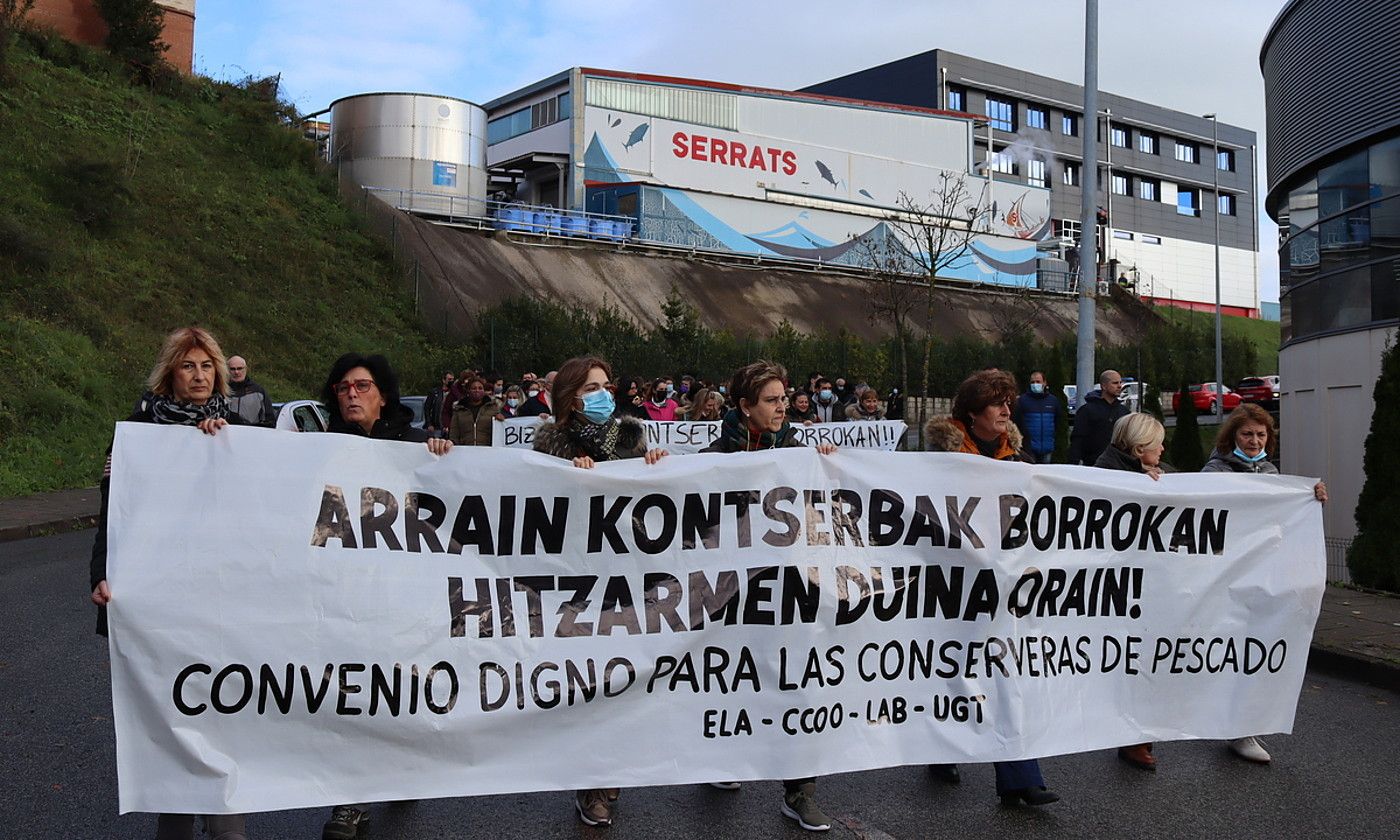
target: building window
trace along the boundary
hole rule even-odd
[[[1221,150],[1217,152],[1217,169],[1224,171],[1235,171],[1235,156],[1233,150]]]
[[[1179,215],[1194,216],[1200,216],[1199,202],[1199,198],[1197,190],[1190,188],[1179,187],[1177,195],[1177,211]]]
[[[1111,176],[1111,185],[1112,193],[1116,195],[1129,195],[1129,180],[1127,176],[1115,174]]]
[[[1139,132],[1137,147],[1139,152],[1154,155],[1158,154],[1158,136],[1147,132]]]
[[[1047,163],[1043,160],[1038,158],[1032,158],[1028,164],[1028,181],[1030,185],[1045,188],[1050,188]]]
[[[1218,213],[1223,216],[1232,216],[1236,215],[1236,196],[1229,194],[1219,194],[1217,204]]]
[[[1027,127],[1044,130],[1048,129],[1048,111],[1043,108],[1032,106],[1028,106],[1027,110],[1026,121]]]
[[[947,90],[946,101],[946,107],[948,110],[961,111],[965,111],[966,107],[966,93],[964,89],[957,87],[949,86]]]
[[[1116,239],[1132,241],[1135,238],[1132,232],[1121,230],[1113,230],[1113,237]]]
[[[1078,116],[1071,114],[1065,114],[1062,118],[1062,134],[1066,136],[1079,136],[1078,121]]]
[[[1155,179],[1141,178],[1138,181],[1137,197],[1143,200],[1151,201],[1155,201],[1159,200],[1159,184]]]
[[[1013,102],[994,98],[989,96],[986,101],[986,107],[985,112],[992,127],[996,129],[1008,132],[1015,132],[1015,108]]]
[[[566,92],[491,120],[487,124],[487,145],[494,144],[571,117],[571,96]]]
[[[1011,175],[1016,174],[1015,158],[1011,155],[1004,153],[994,153],[989,155],[988,160],[989,167],[993,172]]]
[[[1062,179],[1064,184],[1068,186],[1079,186],[1080,182],[1080,168],[1079,164],[1067,162],[1064,165],[1063,175]]]
[[[1175,144],[1175,157],[1177,160],[1189,163],[1199,163],[1198,149],[1196,145],[1178,140]]]
[[[1114,147],[1127,148],[1129,140],[1129,130],[1120,126],[1110,126],[1110,142]]]
[[[1161,245],[1161,236],[1143,234],[1141,237],[1141,241],[1145,244]]]

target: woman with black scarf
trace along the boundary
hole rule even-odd
[[[591,469],[601,462],[641,457],[649,464],[654,464],[668,453],[663,449],[647,449],[644,428],[639,420],[626,416],[617,417],[614,397],[607,387],[613,372],[606,361],[597,357],[578,357],[566,361],[557,372],[553,385],[554,421],[541,425],[536,432],[533,445],[535,451],[570,460],[576,468]],[[576,790],[575,805],[580,820],[590,826],[611,826],[620,791],[614,788]]]
[[[741,368],[734,374],[729,391],[738,406],[726,413],[722,421],[720,437],[701,452],[706,453],[735,453],[804,446],[788,419],[788,398],[786,392],[786,369],[771,361],[759,360]],[[784,780],[784,797],[780,812],[808,831],[827,831],[832,822],[815,803],[815,777]],[[837,451],[833,444],[819,444],[816,448],[823,455]],[[722,789],[737,790],[740,786],[735,782],[712,783]]]
[[[208,331],[197,327],[184,327],[167,336],[147,383],[147,389],[127,421],[172,425],[195,426],[211,437],[227,425],[243,423],[228,405],[229,381],[226,359],[218,343]],[[97,633],[107,636],[106,606],[114,597],[107,582],[107,542],[110,478],[113,466],[110,447],[100,486],[101,497],[99,521],[90,563],[91,600],[98,606]],[[213,840],[246,840],[246,815],[208,815],[204,817],[205,830]],[[194,835],[195,816],[188,814],[162,814],[158,816],[156,840],[191,840]]]

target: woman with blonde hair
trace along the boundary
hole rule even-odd
[[[194,426],[212,437],[229,424],[243,424],[242,420],[228,405],[229,377],[226,358],[217,341],[208,331],[198,327],[184,327],[174,331],[166,337],[146,384],[146,389],[127,421],[171,425]],[[106,606],[120,593],[113,593],[107,582],[107,547],[109,496],[112,470],[121,470],[121,463],[113,463],[110,446],[100,486],[101,499],[98,525],[90,562],[91,601],[98,606],[97,633],[107,636]],[[244,840],[246,833],[246,815],[206,815],[204,819],[205,831],[216,840]],[[190,814],[160,814],[157,823],[156,840],[191,840],[194,835],[195,816]]]
[[[1155,480],[1159,479],[1165,468],[1161,460],[1164,449],[1165,430],[1162,424],[1148,413],[1137,413],[1124,416],[1114,424],[1109,445],[1095,462],[1096,467],[1144,474]],[[1118,758],[1128,764],[1143,770],[1155,772],[1157,764],[1151,742],[1118,748]]]

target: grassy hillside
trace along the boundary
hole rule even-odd
[[[121,69],[102,53],[27,34],[12,53],[11,79],[0,87],[0,472],[0,497],[94,483],[114,422],[130,410],[166,331],[185,324],[206,325],[219,337],[226,352],[244,354],[275,400],[313,394],[335,356],[350,349],[384,351],[400,368],[407,389],[424,389],[438,364],[456,355],[423,339],[411,302],[394,281],[388,253],[361,231],[351,213],[336,200],[334,177],[318,168],[311,145],[278,122],[279,106],[237,86],[203,80],[166,82],[159,93],[129,85]]]
[[[1224,315],[1222,319],[1222,334],[1224,338],[1236,337],[1246,340],[1254,346],[1257,354],[1257,369],[1254,374],[1276,374],[1278,370],[1278,352],[1280,337],[1280,326],[1278,322]],[[1173,323],[1198,325],[1213,324],[1214,313],[1193,312],[1173,307],[1159,306],[1155,311]],[[1235,382],[1226,382],[1231,388]]]

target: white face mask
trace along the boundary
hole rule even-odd
[[[539,392],[537,389],[532,389],[527,392],[529,398],[534,398],[538,396]]]

